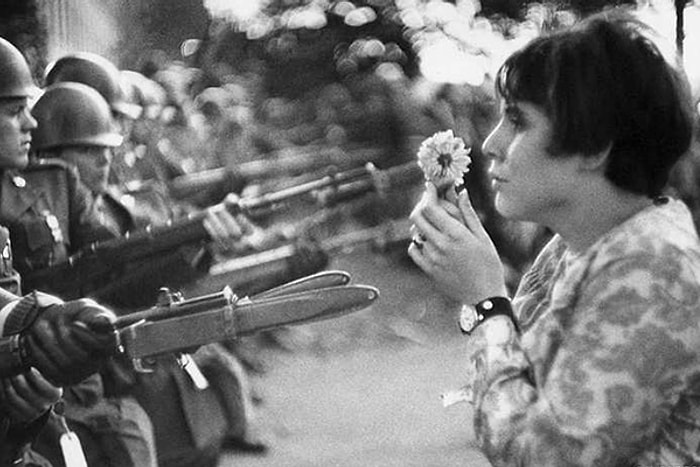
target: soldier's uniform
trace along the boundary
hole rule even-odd
[[[153,422],[156,445],[160,465],[171,467],[217,466],[222,442],[230,432],[243,437],[246,427],[246,406],[241,385],[244,375],[231,370],[236,364],[234,357],[218,346],[208,344],[191,356],[187,356],[187,364],[184,370],[172,355],[155,359],[152,373],[134,373],[132,385],[120,389],[134,394]],[[131,283],[127,280],[114,282],[116,287],[96,292],[102,302],[107,303],[112,299],[120,309],[129,304],[125,297],[131,297],[132,302],[154,301],[156,295],[150,293],[159,285],[190,280],[195,272],[186,258],[193,256],[182,248],[155,258],[133,268],[146,268],[131,275],[124,275],[125,279],[134,278],[138,283]],[[97,196],[104,210],[109,209],[110,215],[117,217],[116,224],[141,229],[149,225],[163,225],[172,219],[175,214],[160,191],[143,186],[139,191],[124,193],[113,187]]]
[[[11,426],[10,420],[3,415],[0,406],[0,465],[19,464],[51,467],[48,461],[36,453],[30,450],[28,445],[38,434],[46,422],[48,413],[26,426],[20,427]],[[12,252],[9,231],[5,227],[0,226],[0,283],[0,287],[16,295],[20,295],[21,289],[20,276],[13,267],[12,258]],[[5,299],[4,295],[0,295],[0,309],[8,303]]]
[[[225,352],[219,354],[212,349],[206,355],[194,354],[198,364],[190,362],[183,371],[172,356],[160,359],[151,374],[136,374],[127,366],[114,365],[102,373],[107,399],[113,399],[135,394],[153,420],[160,465],[177,466],[194,465],[199,466],[216,465],[221,443],[228,430],[229,420],[238,424],[234,428],[241,432],[245,416],[238,375],[231,371],[234,366]],[[77,83],[59,83],[49,86],[31,110],[39,124],[33,134],[32,146],[38,156],[67,157],[84,171],[88,180],[95,180],[92,162],[71,151],[75,146],[86,146],[100,150],[119,147],[122,138],[115,134],[109,110],[104,99],[95,91]],[[187,259],[198,260],[199,255],[190,256],[182,246],[164,254],[153,255],[113,271],[109,279],[90,292],[101,302],[113,306],[117,312],[126,312],[153,304],[160,285],[178,286],[191,273],[198,273]],[[131,193],[121,193],[113,189],[104,190],[104,183],[91,184],[92,195],[96,200],[94,209],[103,219],[102,224],[122,235],[144,229],[148,225],[163,226],[176,217],[163,193],[147,190]],[[195,252],[201,250],[201,245],[194,245]],[[60,125],[64,121],[71,125]],[[201,374],[197,372],[201,363]]]
[[[111,238],[120,233],[107,222],[102,222],[103,216],[89,191],[79,181],[75,170],[59,160],[42,159],[33,161],[22,171],[4,171],[0,176],[0,223],[8,227],[13,249],[15,267],[21,275],[65,261],[69,255],[92,242]],[[102,378],[95,374],[83,382],[65,389],[66,417],[68,424],[83,440],[83,447],[89,460],[96,458],[105,450],[110,450],[108,457],[116,462],[107,465],[141,466],[154,465],[155,457],[150,421],[134,399],[104,400]],[[34,444],[36,451],[48,457],[55,467],[61,467],[63,458],[58,441],[65,428],[60,415],[52,414],[46,427]],[[101,439],[90,442],[95,426],[99,424]],[[34,288],[30,281],[24,281],[23,288],[28,291]]]
[[[41,269],[66,260],[69,255],[81,247],[97,241],[117,236],[119,232],[102,223],[93,198],[89,192],[78,180],[76,172],[62,161],[58,160],[43,159],[31,162],[24,171],[4,171],[0,180],[0,223],[9,229],[14,252],[14,264],[20,275],[34,270]],[[27,283],[24,288],[29,291],[33,284]]]

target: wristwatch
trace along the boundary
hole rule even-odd
[[[509,317],[518,333],[520,332],[518,324],[513,312],[510,300],[505,297],[491,297],[480,302],[475,305],[463,305],[460,312],[458,324],[463,334],[469,335],[483,322],[490,317],[498,315],[503,315]]]

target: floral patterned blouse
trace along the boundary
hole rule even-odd
[[[700,465],[700,245],[688,209],[679,201],[663,198],[604,235],[584,253],[573,255],[558,235],[552,239],[523,278],[512,303],[523,333],[518,336],[511,324],[509,337],[489,335],[497,331],[489,319],[473,333],[471,362],[473,367],[472,395],[475,406],[475,433],[482,449],[494,466],[643,466]]]

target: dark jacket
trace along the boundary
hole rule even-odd
[[[102,222],[94,199],[87,189],[79,180],[76,171],[61,161],[49,159],[34,161],[23,171],[4,171],[0,178],[0,223],[9,229],[14,256],[14,266],[21,275],[36,269],[40,269],[65,260],[69,254],[93,242],[117,236],[119,233]],[[32,290],[32,284],[26,283],[24,289]]]
[[[120,233],[104,221],[89,190],[80,182],[76,170],[59,160],[43,159],[31,161],[25,170],[5,170],[0,175],[0,223],[9,229],[14,268],[23,276],[31,271],[43,268],[66,260],[70,254],[94,242],[114,237]],[[70,403],[72,399],[95,401],[102,397],[102,385],[99,375],[93,375],[80,384],[66,388],[66,402]],[[7,431],[13,443],[28,441],[40,434],[45,418],[40,424],[25,428],[23,436],[14,437],[11,430]],[[36,288],[29,280],[22,284],[25,293]],[[57,440],[57,435],[48,435]],[[47,434],[45,429],[42,437]]]

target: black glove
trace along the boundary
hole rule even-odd
[[[116,339],[113,324],[117,318],[113,313],[90,299],[83,299],[67,302],[63,302],[46,294],[37,294],[38,315],[31,325],[22,332],[22,345],[26,358],[26,363],[37,368],[49,381],[57,385],[70,385],[81,381],[101,368],[109,357],[116,352]]]

